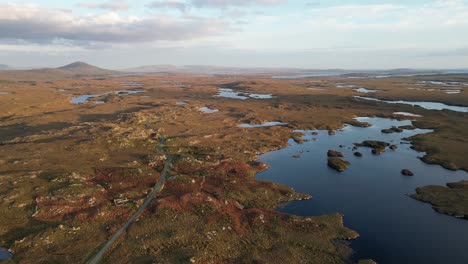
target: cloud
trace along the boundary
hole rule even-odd
[[[237,6],[258,5],[274,5],[281,4],[287,2],[286,0],[238,0],[234,1],[230,0],[192,0],[191,2],[194,6],[199,7],[209,7],[224,8],[232,6]]]
[[[468,57],[468,48],[455,48],[457,49],[442,50],[432,51],[425,53],[422,55],[419,56],[430,57],[445,57],[449,56],[456,57]]]
[[[101,9],[115,11],[125,11],[131,8],[131,5],[124,1],[108,1],[110,2],[100,3],[91,2],[81,3],[77,4],[81,7],[97,9]]]
[[[155,1],[149,4],[148,6],[151,8],[170,8],[177,9],[182,12],[185,13],[188,8],[189,8],[189,4],[183,1],[179,0],[162,0],[158,1]]]
[[[179,0],[159,0],[151,3],[147,6],[154,8],[171,8],[178,9],[183,12],[192,7],[201,8],[224,8],[245,6],[252,5],[276,5],[288,2],[285,0],[234,0],[236,1],[230,0],[185,0],[187,1]]]
[[[407,30],[422,29],[426,30],[431,27],[441,28],[443,27],[468,26],[468,21],[466,18],[468,14],[468,7],[463,0],[447,0],[443,1],[437,1],[428,3],[421,6],[413,7],[405,5],[385,4],[349,5],[343,5],[313,8],[308,11],[310,26],[344,29],[382,29]]]
[[[396,4],[381,3],[369,4],[358,4],[340,3],[335,0],[333,5],[328,4],[310,6],[300,9],[289,9],[264,16],[258,15],[248,18],[248,25],[237,25],[241,30],[223,37],[224,45],[233,48],[252,51],[259,50],[265,50],[277,52],[288,52],[320,48],[330,48],[346,46],[358,47],[369,51],[384,48],[410,49],[445,50],[455,49],[468,46],[468,18],[468,5],[466,1],[430,1],[419,5],[402,3]]]
[[[61,40],[78,45],[91,42],[114,43],[125,43],[187,40],[222,34],[229,29],[229,25],[220,19],[191,16],[180,16],[156,15],[147,17],[125,16],[112,12],[97,15],[77,16],[72,11],[59,9],[50,9],[35,5],[15,4],[0,4],[0,40],[22,40],[33,43],[46,43]]]

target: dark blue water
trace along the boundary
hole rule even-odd
[[[0,248],[0,261],[9,260],[13,257],[13,254],[12,254],[7,250],[3,248]]]
[[[416,130],[393,134],[382,134],[380,130],[393,126],[408,125],[410,121],[400,121],[377,118],[368,118],[363,120],[374,125],[368,129],[348,126],[334,136],[329,136],[326,131],[318,131],[320,135],[312,136],[309,130],[305,138],[312,141],[299,145],[291,141],[291,147],[261,155],[261,160],[269,164],[270,169],[256,176],[261,179],[281,183],[292,187],[299,192],[306,193],[314,196],[311,200],[287,203],[278,210],[282,212],[305,216],[312,216],[339,212],[344,215],[345,225],[360,233],[360,237],[352,242],[351,246],[355,251],[355,259],[371,258],[381,263],[468,263],[468,221],[436,213],[429,204],[423,203],[408,197],[417,187],[429,185],[444,185],[448,182],[455,182],[468,179],[468,173],[460,171],[454,172],[446,170],[437,165],[428,165],[417,159],[423,154],[412,150],[408,144],[400,144],[402,138],[421,133],[429,133],[431,130]],[[358,151],[364,154],[363,158],[354,157],[351,148],[355,142],[361,142],[367,139],[381,140],[397,144],[399,148],[395,151],[389,150],[379,156],[372,155],[370,149],[361,147]],[[329,148],[345,152],[345,159],[352,163],[347,171],[340,173],[327,167],[327,152]],[[401,176],[401,169],[410,169],[416,174],[412,177]],[[291,158],[299,153],[300,158]],[[346,145],[341,149],[339,145]]]

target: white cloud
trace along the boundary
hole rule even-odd
[[[183,12],[192,7],[201,8],[219,8],[223,9],[231,7],[249,6],[253,5],[262,6],[270,6],[275,5],[282,4],[287,2],[287,0],[158,0],[149,4],[148,6],[154,8],[173,8],[178,9]]]
[[[400,29],[406,30],[411,29],[423,29],[427,30],[431,27],[441,28],[439,27],[468,26],[468,20],[466,18],[468,14],[468,6],[462,1],[452,0],[446,1],[437,1],[421,6],[410,6],[385,4],[363,5],[345,5],[322,8],[313,8],[309,10],[308,15],[309,16],[308,23],[310,26],[343,29]]]
[[[145,12],[135,8],[126,13],[112,12],[105,8],[97,14],[78,15],[70,10],[52,9],[35,5],[13,4],[0,4],[0,59],[21,57],[17,54],[30,52],[22,57],[24,62],[32,61],[42,48],[48,54],[58,48],[61,58],[79,58],[105,62],[119,60],[122,66],[132,60],[133,65],[160,62],[170,63],[209,64],[223,64],[253,66],[271,65],[325,68],[330,67],[433,67],[466,67],[466,49],[468,45],[468,2],[462,0],[428,1],[424,4],[404,3],[394,4],[384,1],[365,1],[372,4],[351,4],[359,1],[344,1],[337,5],[302,5],[298,7],[296,2],[286,8],[274,8],[266,11],[266,7],[289,2],[278,0],[240,0],[236,1],[218,0],[153,0],[152,9]],[[134,11],[140,12],[138,16],[129,14]],[[103,47],[111,48],[97,50]]]
[[[12,4],[0,4],[0,40],[7,40],[16,39],[28,41],[34,43],[48,43],[57,39],[61,39],[77,43],[94,42],[117,43],[148,42],[165,40],[172,41],[195,39],[220,34],[228,29],[228,24],[220,19],[191,16],[181,16],[157,15],[144,17],[124,16],[114,12],[109,12],[95,15],[79,16],[68,10],[54,9],[49,9],[36,5]]]
[[[125,10],[123,11],[130,9],[131,5],[124,1],[110,1],[108,2],[103,3],[89,2],[79,3],[79,6],[87,8],[101,9],[115,11],[120,11]]]
[[[177,9],[182,12],[184,12],[189,8],[189,4],[184,1],[180,0],[158,0],[160,1],[155,1],[149,4],[148,6],[151,8],[172,8]]]
[[[214,7],[223,8],[231,6],[237,6],[258,5],[274,5],[281,4],[287,2],[286,0],[192,0],[191,2],[194,6],[199,7]]]
[[[424,5],[382,4],[352,5],[348,4],[325,7],[313,6],[307,9],[287,13],[255,17],[238,33],[225,37],[226,44],[234,48],[245,50],[296,51],[300,50],[304,51],[318,49],[336,50],[348,47],[371,50],[382,48],[387,49],[415,49],[419,48],[436,49],[452,49],[468,46],[468,5],[463,1],[434,1]]]

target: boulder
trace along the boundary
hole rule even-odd
[[[414,174],[411,170],[407,169],[403,169],[401,172],[402,175],[409,176],[413,176]]]
[[[362,157],[364,155],[360,152],[356,152],[355,151],[354,156],[358,157]]]

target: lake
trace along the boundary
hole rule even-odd
[[[444,185],[449,182],[455,182],[468,179],[468,173],[461,171],[452,172],[437,165],[428,165],[417,159],[424,154],[412,150],[407,142],[401,139],[417,134],[433,132],[429,130],[406,130],[402,133],[384,134],[380,130],[396,126],[410,125],[412,121],[400,121],[381,118],[360,118],[359,121],[371,123],[373,127],[365,128],[347,126],[333,136],[329,136],[327,131],[317,131],[319,135],[312,135],[311,131],[305,131],[308,142],[297,144],[290,140],[290,147],[267,153],[260,157],[261,161],[270,165],[270,169],[257,175],[259,179],[276,182],[290,186],[299,192],[313,195],[311,200],[292,202],[284,204],[279,208],[280,212],[304,216],[314,216],[338,212],[344,215],[344,222],[346,226],[360,233],[360,237],[350,243],[355,252],[354,259],[365,259],[370,258],[380,263],[468,263],[468,221],[435,212],[429,204],[420,202],[409,197],[417,187],[429,185]],[[398,146],[396,151],[388,150],[380,155],[373,155],[370,148],[358,148],[364,157],[354,157],[352,148],[355,144],[369,139],[389,142]],[[343,152],[347,161],[351,162],[351,166],[345,171],[341,173],[327,167],[327,151],[330,149]],[[411,169],[416,175],[411,177],[401,175],[401,169]]]

